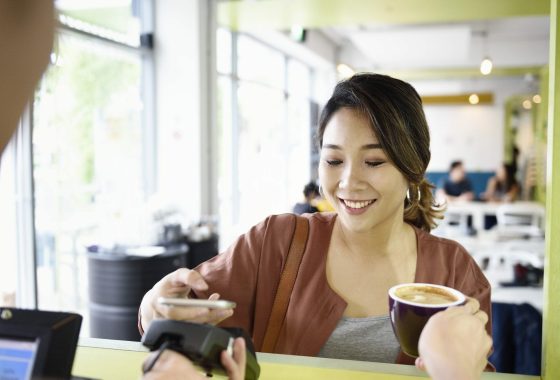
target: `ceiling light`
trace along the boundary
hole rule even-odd
[[[527,99],[523,101],[522,105],[524,109],[528,110],[532,108],[532,102],[528,99]]]
[[[337,71],[339,75],[340,78],[347,78],[351,77],[355,73],[353,69],[349,66],[343,63],[337,65]]]
[[[480,72],[484,75],[488,75],[491,73],[493,66],[492,60],[490,58],[486,57],[482,60],[482,61],[480,65]]]
[[[532,99],[534,103],[539,104],[541,103],[542,99],[540,95],[539,94],[535,94]]]
[[[479,98],[477,94],[471,94],[468,99],[470,104],[475,105],[479,103]]]

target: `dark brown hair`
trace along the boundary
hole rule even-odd
[[[351,108],[363,114],[369,121],[373,131],[386,155],[409,182],[409,196],[405,199],[404,220],[424,230],[429,231],[436,226],[435,219],[442,219],[440,206],[435,203],[432,191],[435,187],[425,179],[425,174],[430,158],[430,136],[420,97],[414,88],[408,83],[385,75],[362,73],[342,81],[337,84],[331,97],[322,111],[317,133],[317,142],[321,149],[325,128],[333,114],[342,108]]]

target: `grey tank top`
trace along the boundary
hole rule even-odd
[[[388,316],[377,316],[375,317],[355,318],[343,317],[327,341],[318,354],[319,357],[353,360],[388,363],[395,363],[400,347],[398,342],[395,336]]]

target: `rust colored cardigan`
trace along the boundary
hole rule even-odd
[[[194,296],[204,298],[214,292],[220,293],[221,298],[234,301],[238,304],[233,315],[220,325],[241,327],[250,333],[254,340],[255,348],[259,351],[262,345],[274,297],[295,226],[295,217],[291,213],[269,217],[238,238],[226,251],[196,268],[210,286],[207,292],[197,292]],[[290,300],[284,324],[278,339],[276,353],[310,356],[316,356],[339,322],[347,305],[345,301],[329,287],[326,276],[326,258],[336,214],[332,213],[316,213],[303,215],[309,220],[309,238]],[[415,282],[435,283],[452,287],[479,301],[482,309],[490,316],[490,285],[475,262],[462,246],[453,241],[436,237],[415,227],[417,242],[417,261]],[[414,364],[414,360],[400,352],[396,361],[401,364]],[[491,335],[491,322],[486,327]]]

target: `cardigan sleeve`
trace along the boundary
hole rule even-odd
[[[199,298],[206,298],[213,293],[220,293],[220,298],[236,302],[233,316],[222,322],[219,326],[228,327],[241,327],[252,336],[256,349],[260,348],[263,339],[279,279],[284,263],[295,226],[295,216],[291,214],[284,214],[271,216],[253,227],[246,233],[242,235],[225,251],[212,259],[201,264],[194,269],[201,274],[209,286],[209,290],[202,292],[193,292],[192,296]]]

